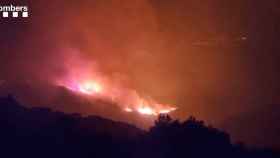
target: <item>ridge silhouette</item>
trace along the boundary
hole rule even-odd
[[[148,131],[144,131],[126,123],[118,122],[95,116],[82,117],[80,114],[67,114],[60,112],[53,111],[47,108],[25,108],[11,95],[0,99],[0,157],[8,157],[51,158],[63,158],[91,158],[114,158],[112,157],[133,158],[148,157],[155,158],[179,158],[183,157],[196,158],[203,158],[207,157],[220,158],[244,158],[279,158],[280,154],[272,149],[255,149],[249,148],[242,144],[233,144],[230,139],[230,135],[225,132],[207,125],[203,121],[197,120],[193,116],[182,122],[177,120],[173,120],[167,115],[160,115],[156,121],[154,126]]]

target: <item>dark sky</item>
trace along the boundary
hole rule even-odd
[[[28,1],[20,1],[1,2],[1,4],[29,5],[30,17],[25,19],[0,19],[0,86],[7,82],[11,84],[22,82],[31,83],[39,87],[42,83],[53,84],[56,79],[66,77],[69,72],[68,60],[78,58],[88,62],[111,80],[122,84],[122,86],[135,89],[140,93],[151,96],[157,101],[172,104],[178,106],[178,110],[174,113],[175,117],[184,118],[193,115],[209,123],[228,129],[238,137],[253,143],[274,145],[280,142],[279,125],[274,124],[279,120],[280,112],[279,108],[280,72],[279,54],[280,20],[280,4],[278,0],[233,0],[229,1],[219,0],[112,0],[85,0],[81,1],[71,0],[56,0],[48,1],[44,0]],[[262,137],[267,131],[271,132],[266,140]],[[250,137],[252,130],[256,133],[254,138]],[[39,90],[44,91],[46,87],[42,86]],[[78,52],[73,55],[72,50]],[[259,120],[254,118],[264,118]]]

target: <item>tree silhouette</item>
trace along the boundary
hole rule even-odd
[[[128,158],[148,157],[159,158],[186,158],[203,158],[207,157],[220,158],[279,158],[280,154],[274,151],[266,149],[250,149],[243,145],[231,143],[229,135],[225,132],[207,125],[203,122],[191,116],[186,120],[181,122],[178,120],[172,120],[170,116],[165,114],[160,115],[153,126],[146,132],[135,127],[124,123],[111,121],[97,116],[82,117],[78,114],[66,114],[59,112],[53,112],[52,110],[44,108],[35,108],[29,109],[22,106],[11,96],[4,98],[0,98],[0,157],[19,158],[17,157],[42,158],[57,157],[78,158],[76,157],[87,158],[93,157],[102,158],[113,158],[117,157]]]

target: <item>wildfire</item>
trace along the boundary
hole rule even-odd
[[[79,86],[79,91],[86,94],[101,93],[102,91],[102,86],[99,84],[95,82],[91,81],[88,81],[84,83]]]
[[[131,108],[127,107],[124,109],[126,112],[133,112],[133,110]]]
[[[123,111],[131,113],[138,113],[142,115],[156,115],[164,113],[169,113],[177,109],[176,107],[171,105],[161,104],[155,101],[149,97],[144,97],[138,93],[134,90],[129,88],[122,85],[123,81],[116,80],[109,78],[96,68],[97,67],[96,63],[86,59],[82,56],[79,50],[73,49],[64,49],[68,52],[64,60],[65,67],[67,70],[67,74],[56,79],[56,84],[64,87],[72,91],[85,95],[90,98],[106,99],[115,103],[120,106]]]
[[[75,81],[59,84],[73,91],[91,96],[97,97],[101,97],[104,99],[110,99],[116,101],[121,107],[125,112],[134,112],[138,113],[142,115],[152,115],[156,116],[156,115],[169,113],[177,109],[173,106],[160,104],[154,101],[153,99],[140,97],[140,95],[135,91],[130,90],[119,87],[113,87],[112,85],[105,85],[105,82],[98,82],[94,80],[83,80],[79,82],[73,82]],[[114,89],[118,89],[117,93],[113,93]],[[106,90],[105,91],[105,86],[106,86]]]
[[[148,115],[153,115],[166,114],[171,112],[175,110],[176,110],[176,108],[168,105],[165,105],[159,104],[154,101],[150,99],[145,99],[138,97],[138,101],[137,99],[138,104],[135,105],[134,108],[127,107],[123,109],[125,110],[123,111],[130,112],[138,112],[139,114]]]
[[[137,109],[128,108],[128,107],[124,109],[124,111],[129,112],[138,112],[139,114],[148,115],[153,115],[166,114],[171,112],[172,111],[176,110],[177,109],[173,107],[169,107],[164,109],[157,110],[151,107],[153,106],[152,104],[150,108],[150,106],[142,107],[141,106],[137,107],[135,108]]]
[[[148,107],[140,107],[136,110],[141,114],[150,115],[156,115],[156,113],[152,108]]]

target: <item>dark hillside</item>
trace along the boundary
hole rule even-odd
[[[137,158],[144,157],[160,158],[175,157],[185,157],[198,158],[213,157],[222,158],[226,157],[231,158],[246,158],[275,158],[280,156],[271,150],[265,149],[249,149],[242,145],[236,145],[231,143],[229,134],[212,127],[208,126],[192,117],[183,122],[173,120],[167,115],[160,115],[154,126],[148,131],[141,130],[129,124],[113,121],[96,116],[83,117],[78,114],[65,114],[60,112],[56,112],[45,108],[24,108],[11,96],[0,99],[0,139],[1,148],[0,157],[12,157],[47,158],[54,157],[77,158],[98,157],[102,158],[129,157]]]

